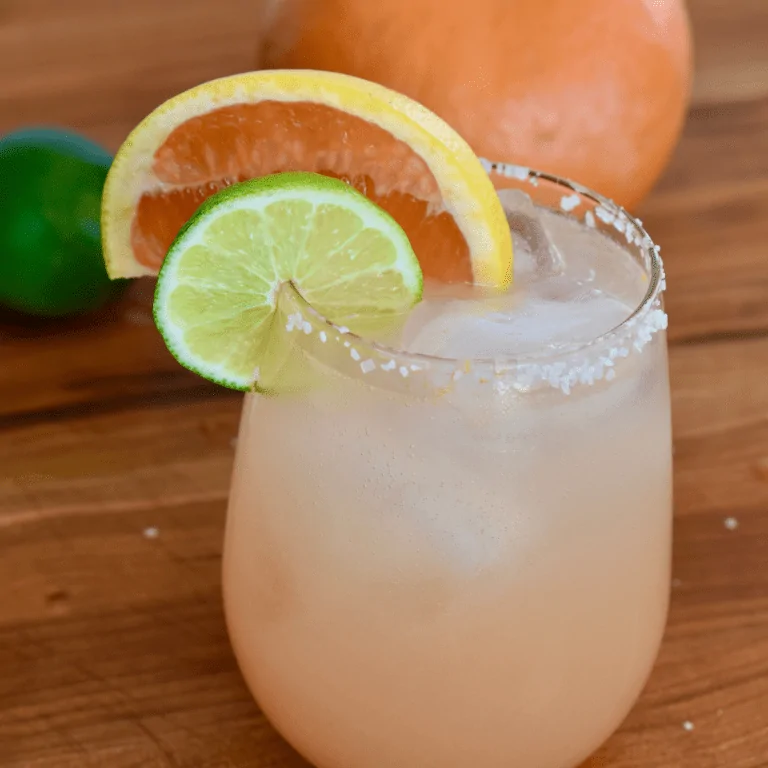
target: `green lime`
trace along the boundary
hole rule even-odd
[[[389,215],[342,181],[310,173],[285,173],[239,183],[207,199],[185,226],[169,250],[159,276],[155,299],[155,319],[169,349],[181,364],[204,377],[231,388],[245,390],[264,382],[264,372],[271,371],[269,389],[279,389],[279,378],[272,374],[281,367],[293,342],[284,324],[274,322],[282,287],[290,283],[310,306],[330,320],[350,325],[351,318],[362,317],[370,328],[372,318],[384,324],[402,315],[420,300],[423,284],[420,266],[405,233]]]
[[[27,129],[0,138],[0,304],[27,313],[45,316],[58,316],[93,310],[121,291],[126,283],[110,281],[104,267],[100,243],[100,210],[102,189],[112,157],[97,145],[72,133],[50,129]]]

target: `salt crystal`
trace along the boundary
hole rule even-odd
[[[608,209],[600,205],[595,208],[595,214],[603,223],[609,224],[613,222],[615,218],[615,214]]]
[[[529,168],[512,164],[498,163],[494,163],[484,158],[480,158],[481,164],[488,174],[494,172],[506,178],[514,178],[520,180],[524,180],[528,178],[530,172]]]
[[[509,178],[514,178],[520,180],[524,180],[529,177],[530,172],[529,168],[521,166],[506,164],[504,167],[503,175]]]
[[[581,204],[581,197],[575,193],[568,196],[564,196],[561,198],[560,205],[561,209],[566,212],[571,212]]]

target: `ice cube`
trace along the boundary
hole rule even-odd
[[[531,198],[522,191],[514,189],[504,189],[498,191],[514,239],[522,242],[524,247],[516,250],[523,258],[519,260],[515,267],[516,278],[535,275],[536,279],[563,272],[565,262],[560,251],[555,244]],[[529,253],[531,258],[524,258]]]
[[[518,293],[513,304],[509,295],[507,307],[499,308],[491,299],[480,301],[447,301],[437,305],[425,306],[420,313],[417,308],[406,328],[403,341],[410,351],[458,359],[489,359],[553,350],[589,341],[610,330],[621,322],[627,315],[627,306],[613,297],[597,291],[583,295],[577,301],[552,300],[524,292]]]

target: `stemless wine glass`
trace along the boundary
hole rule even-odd
[[[290,394],[245,396],[227,523],[223,575],[227,623],[244,678],[267,716],[291,744],[319,768],[572,768],[598,747],[621,722],[641,691],[657,652],[667,615],[671,545],[671,443],[662,264],[639,221],[600,196],[572,183],[510,165],[490,167],[496,185],[523,188],[533,200],[613,239],[644,270],[648,290],[620,326],[592,341],[500,360],[459,361],[406,353],[363,339],[322,319],[289,285],[281,292],[280,309],[311,372],[307,386]]]

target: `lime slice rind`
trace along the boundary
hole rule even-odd
[[[259,387],[259,380],[268,380],[270,391],[280,390],[281,371],[295,356],[294,343],[277,306],[281,287],[289,282],[322,317],[349,325],[357,319],[367,333],[379,326],[385,328],[420,300],[423,287],[422,272],[404,231],[389,215],[344,182],[312,173],[283,173],[231,186],[207,200],[181,230],[169,251],[159,275],[154,308],[155,320],[169,350],[184,367],[225,387],[244,391]]]

